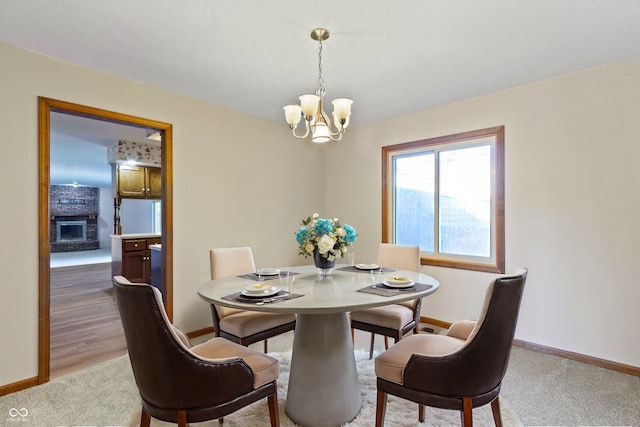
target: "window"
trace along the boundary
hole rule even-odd
[[[160,200],[153,200],[152,203],[152,233],[157,234],[162,234],[162,223],[161,218],[162,208],[162,204]]]
[[[504,126],[491,128],[383,147],[383,238],[385,242],[420,246],[422,264],[490,272],[504,273]]]

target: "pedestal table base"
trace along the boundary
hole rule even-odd
[[[335,314],[298,314],[295,332],[285,410],[290,419],[300,426],[339,426],[353,420],[361,409],[361,397],[347,312]]]

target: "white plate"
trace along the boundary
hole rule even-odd
[[[279,274],[280,270],[275,268],[261,268],[256,271],[256,274],[264,276],[268,276],[277,275]]]
[[[391,288],[406,288],[414,286],[415,282],[413,280],[405,281],[395,281],[387,279],[383,281],[384,285]]]
[[[245,291],[249,293],[262,293],[266,291],[267,290],[269,290],[274,286],[270,283],[253,283],[251,284],[250,284],[245,287]]]
[[[357,264],[354,266],[358,269],[365,270],[372,270],[377,269],[380,267],[376,264]]]
[[[259,292],[243,290],[241,293],[243,296],[250,297],[266,297],[274,295],[281,291],[280,290],[280,289],[276,287],[268,287],[270,288],[266,288]]]
[[[393,285],[405,285],[409,283],[413,283],[413,280],[412,280],[407,277],[401,276],[403,277],[397,276],[388,276],[390,277],[386,277],[387,283],[388,282]]]

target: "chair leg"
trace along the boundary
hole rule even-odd
[[[419,404],[418,407],[418,418],[420,423],[424,422],[425,418],[425,405],[421,404]]]
[[[186,410],[179,410],[177,414],[177,421],[178,427],[188,427],[187,419]]]
[[[268,404],[269,412],[271,427],[279,427],[279,414],[278,405],[277,390],[272,395],[268,396]]]
[[[268,352],[268,341],[266,338],[264,341],[264,353],[267,354]]]
[[[491,403],[492,410],[494,421],[496,427],[502,427],[502,423],[500,406],[499,397],[496,397]]]
[[[388,342],[388,338],[389,337],[385,336],[384,337],[385,350],[388,350],[389,346]]]
[[[369,360],[373,359],[372,358],[373,350],[374,349],[375,335],[374,333],[371,333],[370,348]]]
[[[376,414],[376,418],[375,427],[384,427],[384,421],[386,413],[387,394],[379,390],[377,392]]]
[[[463,427],[472,427],[473,425],[472,411],[473,405],[472,407],[473,402],[471,397],[463,397],[463,409],[461,413],[461,419]]]
[[[146,412],[144,408],[142,408],[140,423],[140,427],[149,427],[150,425],[150,414]]]

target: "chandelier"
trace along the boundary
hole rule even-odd
[[[294,136],[301,139],[311,136],[312,142],[323,143],[332,140],[340,140],[349,123],[352,100],[348,98],[339,98],[332,101],[334,109],[333,114],[333,124],[323,109],[323,97],[325,93],[322,75],[322,41],[329,39],[329,31],[323,28],[317,28],[311,31],[311,38],[319,43],[318,62],[318,74],[317,87],[314,94],[304,94],[299,97],[300,104],[284,106],[286,120]],[[306,131],[301,135],[296,133],[297,125],[304,116]]]

